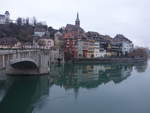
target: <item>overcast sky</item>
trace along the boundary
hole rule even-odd
[[[117,34],[123,34],[135,43],[135,45],[145,46],[146,47],[150,47],[150,13],[149,15],[150,7],[150,0],[0,0],[1,1],[0,6],[0,13],[4,13],[6,9],[10,12],[11,16],[12,19],[16,19],[18,17],[31,17],[35,16],[39,21],[46,21],[48,25],[53,27],[55,28],[59,28],[66,25],[67,24],[74,24],[75,19],[76,17],[76,13],[79,12],[81,27],[86,31],[96,31],[100,33],[101,34],[105,34],[109,35],[113,37]]]

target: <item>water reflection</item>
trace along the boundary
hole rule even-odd
[[[50,75],[50,79],[53,80],[53,83],[60,86],[66,88],[64,89],[75,88],[81,88],[79,87],[86,88],[93,88],[97,87],[102,84],[105,84],[109,82],[113,82],[115,84],[119,83],[131,76],[131,73],[133,70],[134,67],[137,71],[138,72],[145,72],[147,68],[147,63],[138,63],[136,64],[104,64],[96,65],[90,64],[74,65],[68,64],[64,66],[57,67],[53,67],[53,68]]]
[[[49,83],[47,78],[45,77],[12,77],[7,80],[7,84],[6,85],[10,84],[9,87],[5,88],[5,92],[6,92],[4,97],[3,98],[0,103],[0,112],[3,113],[32,113],[34,103],[43,95],[49,94],[48,93]],[[0,92],[2,91],[1,89]]]
[[[147,67],[147,63],[141,63],[139,64],[101,64],[97,65],[91,64],[83,64],[77,65],[67,64],[63,66],[56,66],[52,67],[50,75],[45,76],[23,77],[10,77],[6,80],[4,81],[0,81],[0,112],[3,113],[39,113],[44,113],[45,109],[48,109],[47,112],[48,113],[49,109],[54,110],[53,113],[54,113],[58,110],[59,112],[58,106],[63,110],[59,110],[63,113],[66,113],[67,111],[68,110],[68,113],[72,112],[72,110],[75,109],[74,106],[78,107],[77,106],[71,99],[69,102],[73,102],[69,104],[73,109],[66,109],[65,108],[69,108],[65,104],[68,104],[64,98],[64,101],[55,100],[57,97],[57,99],[63,97],[68,97],[68,95],[63,93],[65,88],[65,91],[69,89],[73,89],[73,96],[75,93],[75,98],[77,98],[79,91],[80,88],[84,88],[89,90],[96,87],[110,83],[110,82],[114,84],[119,84],[125,80],[130,76],[131,76],[134,69],[138,72],[142,73],[146,71]],[[92,99],[89,98],[84,95],[82,98],[86,98],[85,100],[90,103],[92,100],[94,105],[95,102],[98,106],[100,103],[101,105],[100,101],[96,102],[97,98],[92,97]],[[80,101],[82,103],[83,102],[81,98],[80,99],[78,104],[81,106]],[[79,107],[78,112],[79,111],[80,113],[83,109]],[[94,94],[99,96],[98,92],[95,91]],[[41,97],[46,96],[46,101]],[[106,95],[105,99],[106,99],[110,96]],[[84,103],[86,107],[89,104]],[[89,106],[89,107],[93,108],[96,106]],[[126,90],[127,93],[129,88],[129,86]],[[113,91],[111,91],[107,94],[111,92],[113,96]],[[66,106],[65,107],[61,107],[61,104],[62,105]],[[50,89],[53,89],[51,93]],[[56,102],[58,104],[52,104]],[[108,104],[110,103],[108,100]],[[121,90],[120,88],[119,91]]]
[[[145,63],[139,63],[141,64],[137,63],[139,64],[134,64],[135,68],[136,71],[140,73],[142,73],[146,71],[148,66],[148,62],[143,62]]]

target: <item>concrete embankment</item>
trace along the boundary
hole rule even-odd
[[[73,59],[72,62],[74,63],[78,63],[76,64],[81,63],[135,63],[140,62],[144,62],[146,61],[142,58],[80,58],[76,59]]]

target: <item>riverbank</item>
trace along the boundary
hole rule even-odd
[[[121,58],[115,57],[117,58],[111,57],[107,58],[76,58],[71,61],[71,62],[76,64],[85,63],[134,63],[141,62],[145,62],[146,60],[142,58],[124,58],[126,57]]]

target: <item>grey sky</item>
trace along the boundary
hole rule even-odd
[[[35,16],[39,21],[45,21],[47,22],[49,26],[51,26],[55,28],[59,28],[66,25],[67,23],[74,24],[74,19],[75,21],[77,11],[79,12],[81,24],[81,27],[85,29],[85,31],[96,31],[100,33],[101,34],[107,34],[111,36],[115,36],[115,34],[123,34],[130,39],[137,45],[143,46],[150,47],[150,31],[149,33],[150,27],[150,13],[149,15],[150,7],[150,1],[148,0],[1,0],[0,9],[0,13],[4,13],[5,10],[8,10],[11,14],[11,18],[16,19],[14,18],[21,17],[31,17]]]

